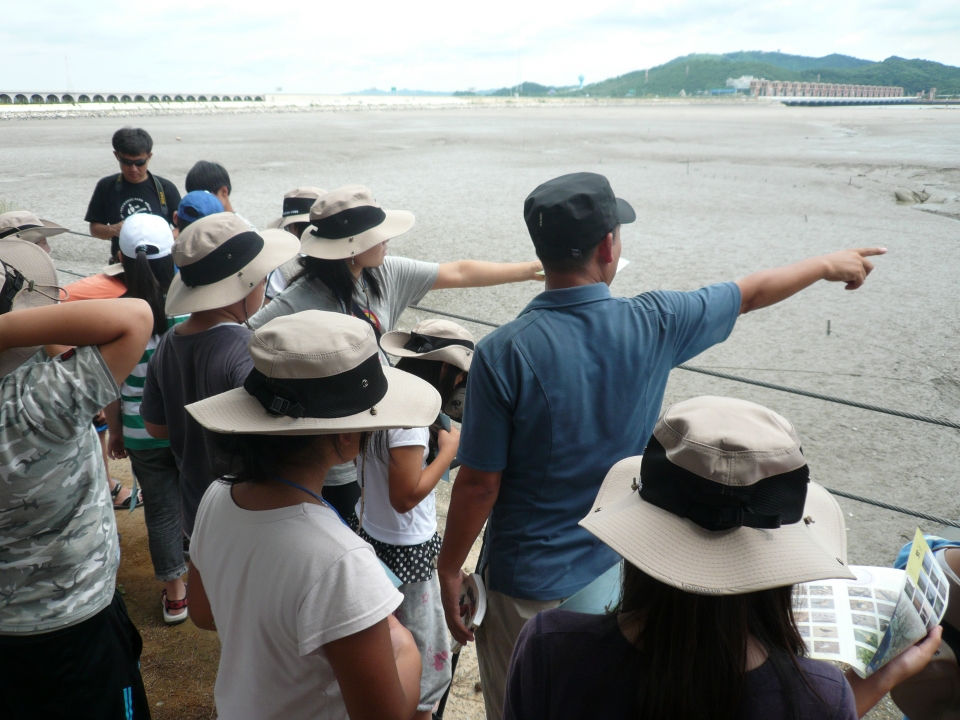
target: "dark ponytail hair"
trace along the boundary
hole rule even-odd
[[[350,310],[356,281],[353,274],[349,268],[346,260],[330,260],[317,258],[309,256],[301,256],[298,261],[302,269],[291,279],[290,283],[303,278],[309,281],[318,280],[326,286],[340,302]],[[382,289],[378,280],[369,268],[363,268],[362,276],[369,292],[379,300],[383,299]]]
[[[172,255],[148,261],[145,251],[138,250],[136,258],[131,258],[122,253],[122,261],[127,289],[124,297],[144,299],[150,306],[154,317],[153,335],[161,335],[167,331],[167,318],[165,310],[165,302],[167,291],[175,273]]]
[[[737,595],[707,596],[686,592],[657,580],[625,561],[620,605],[614,611],[637,621],[642,629],[636,643],[639,654],[637,697],[638,718],[683,718],[693,720],[733,720],[737,718],[746,685],[747,645],[751,636],[767,651],[769,664],[778,678],[789,717],[799,718],[798,695],[803,684],[815,698],[822,700],[810,684],[798,659],[805,654],[806,648],[795,623],[792,610],[793,585]]]

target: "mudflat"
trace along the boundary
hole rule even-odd
[[[279,214],[283,192],[303,184],[331,189],[350,183],[367,184],[385,207],[409,209],[418,217],[413,230],[390,243],[390,253],[439,262],[467,258],[514,262],[535,257],[522,218],[523,199],[537,184],[562,173],[585,170],[607,174],[616,192],[635,206],[639,221],[623,229],[623,256],[632,262],[612,284],[614,294],[631,295],[658,288],[683,290],[741,277],[752,271],[847,247],[882,246],[889,249],[864,287],[856,292],[823,283],[780,305],[741,318],[728,341],[696,358],[691,364],[876,405],[960,421],[960,223],[950,215],[960,215],[960,110],[935,107],[790,108],[764,104],[727,105],[638,103],[632,106],[580,108],[561,107],[186,116],[7,121],[0,123],[0,200],[84,232],[83,214],[97,178],[118,171],[110,149],[110,134],[122,124],[144,125],[156,141],[151,169],[182,187],[185,175],[196,159],[219,160],[231,173],[235,209],[260,227]],[[768,405],[796,424],[816,481],[830,487],[951,518],[960,516],[960,431],[676,370],[670,379],[666,403],[701,394],[733,395]],[[847,521],[849,560],[861,564],[888,564],[916,526],[939,533],[941,526],[840,498]],[[540,289],[532,283],[497,288],[430,293],[422,304],[496,322],[510,321]],[[80,273],[96,272],[108,256],[106,242],[60,235],[50,241],[58,267]],[[895,202],[897,189],[929,192],[933,199],[918,207]],[[406,328],[427,314],[408,311],[402,322]],[[488,329],[465,323],[478,337]]]

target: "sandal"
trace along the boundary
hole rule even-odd
[[[181,623],[188,619],[188,601],[186,597],[180,600],[168,600],[166,590],[162,590],[162,595],[163,617],[166,624],[173,625]],[[170,611],[182,611],[171,615]]]
[[[124,501],[118,503],[117,499],[124,488],[120,482],[112,478],[117,484],[111,489],[110,493],[113,500],[113,507],[115,510],[124,509],[130,509],[131,503],[133,496],[132,492]],[[136,499],[136,506],[142,506],[143,502],[142,493],[138,491]]]

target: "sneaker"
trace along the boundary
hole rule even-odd
[[[168,600],[166,590],[162,590],[162,595],[163,617],[166,624],[173,625],[181,623],[188,619],[188,602],[186,597],[180,600]],[[174,614],[170,613],[174,610]]]

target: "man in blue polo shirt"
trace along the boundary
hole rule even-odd
[[[454,638],[462,644],[475,638],[461,623],[457,603],[463,575],[461,566],[489,516],[482,566],[488,590],[486,616],[476,634],[487,720],[501,718],[506,673],[515,641],[526,620],[577,592],[620,560],[616,554],[576,524],[588,513],[607,470],[622,458],[642,454],[656,422],[671,369],[727,338],[740,314],[779,302],[819,280],[846,282],[848,290],[859,287],[873,267],[867,257],[884,253],[882,249],[851,250],[824,256],[691,292],[655,291],[632,298],[613,298],[609,291],[620,255],[620,226],[637,218],[629,204],[615,197],[607,179],[591,172],[561,176],[538,187],[526,200],[523,214],[546,275],[546,288],[514,320],[485,337],[477,346],[469,376],[459,456],[462,466],[454,486],[438,568],[447,623]]]

